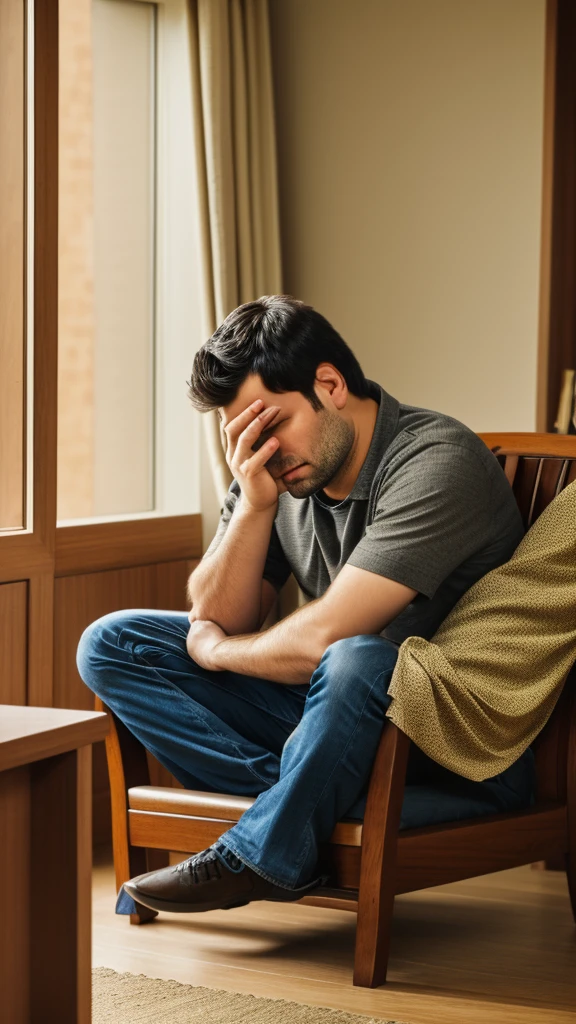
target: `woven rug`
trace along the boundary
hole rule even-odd
[[[153,979],[140,974],[120,973],[101,967],[93,969],[93,1009],[92,1024],[194,1024],[279,1024],[406,1024],[398,1021],[385,1021],[371,1017],[360,1016],[329,1008],[310,1006],[279,999],[263,998],[204,987],[184,984],[171,980]]]

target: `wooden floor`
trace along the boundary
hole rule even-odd
[[[114,915],[115,890],[110,851],[97,850],[94,871],[93,962],[115,970],[346,1010],[351,1012],[419,1024],[563,1024],[576,1021],[576,929],[570,912],[565,875],[524,867],[397,897],[388,984],[377,990],[352,988],[355,914],[309,907],[260,902],[231,911],[217,911],[196,915],[163,915],[144,926],[130,926],[128,918]]]

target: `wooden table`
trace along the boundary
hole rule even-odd
[[[109,728],[108,716],[104,713],[0,704],[0,1019],[10,1024],[91,1024],[91,870],[92,866],[91,789],[91,744],[105,737]]]

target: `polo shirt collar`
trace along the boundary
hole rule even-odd
[[[349,494],[347,499],[360,500],[369,498],[374,479],[381,462],[384,453],[397,433],[399,416],[399,402],[389,394],[376,382],[367,379],[370,397],[379,402],[379,408],[369,449],[353,487]]]

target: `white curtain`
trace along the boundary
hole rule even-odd
[[[235,307],[263,295],[283,292],[281,262],[273,93],[267,0],[190,0],[190,17],[194,112],[195,116],[204,282],[204,331],[206,339]],[[222,503],[232,478],[224,456],[225,446],[216,411],[202,415],[210,464],[218,500]],[[298,589],[292,576],[281,594],[278,612],[283,616],[299,604]]]
[[[203,256],[205,337],[210,335],[234,307],[263,295],[282,292],[273,98],[267,0],[190,0],[193,85],[199,177]],[[202,416],[217,497],[222,502],[232,478],[227,465],[217,415],[213,411]]]

